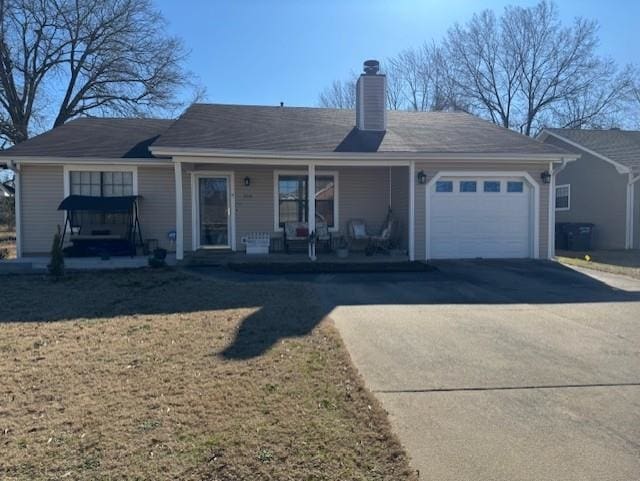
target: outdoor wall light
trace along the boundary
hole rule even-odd
[[[244,179],[244,185],[247,187],[249,187],[251,183],[251,181],[250,177],[246,176]]]
[[[551,174],[548,172],[550,171],[545,171],[540,174],[540,177],[544,184],[549,184],[551,180]]]
[[[421,170],[417,175],[417,177],[418,183],[423,185],[426,184],[427,179],[427,175]]]

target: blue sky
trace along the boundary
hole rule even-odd
[[[475,12],[489,7],[500,13],[506,4],[530,5],[537,2],[448,0],[444,1],[392,0],[388,1],[368,0],[155,0],[168,20],[170,32],[181,37],[191,52],[188,67],[207,89],[207,100],[211,102],[276,105],[282,100],[287,105],[316,106],[319,92],[334,79],[347,77],[351,71],[359,72],[362,61],[367,58],[383,59],[406,47],[418,45],[427,40],[440,38],[455,21],[464,22]],[[569,23],[576,15],[596,19],[600,22],[600,53],[614,58],[621,63],[640,63],[637,30],[640,17],[640,1],[565,0],[557,2],[561,16]]]

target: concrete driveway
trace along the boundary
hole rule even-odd
[[[388,410],[393,425],[423,480],[563,480],[640,480],[640,281],[600,273],[596,279],[556,264],[540,262],[450,262],[438,264],[439,272],[428,275],[398,275],[387,279],[366,277],[339,282],[318,282],[316,286],[366,383]]]

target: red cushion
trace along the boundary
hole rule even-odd
[[[296,229],[296,237],[307,237],[309,232],[308,230],[309,229],[304,227],[300,227]]]

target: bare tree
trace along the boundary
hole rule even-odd
[[[488,117],[494,122],[506,127],[511,127],[515,100],[518,93],[521,70],[518,58],[514,54],[513,49],[507,38],[508,34],[502,28],[493,11],[486,10],[478,14],[474,14],[471,20],[465,25],[456,24],[449,30],[444,45],[450,68],[449,75],[457,90],[473,109]]]
[[[319,96],[319,105],[326,108],[349,109],[354,109],[356,102],[356,79],[353,74],[350,79],[344,81],[338,80],[334,81],[331,86],[325,89]]]
[[[448,32],[446,44],[453,68],[453,80],[475,111],[506,127],[513,128],[527,135],[535,135],[544,124],[579,127],[609,122],[628,94],[630,79],[625,70],[621,72],[612,60],[599,57],[596,52],[598,42],[596,22],[578,18],[568,28],[561,24],[557,10],[553,3],[543,0],[531,7],[508,6],[499,20],[489,10],[475,16],[464,26],[456,25]]]
[[[578,18],[569,26],[562,25],[555,4],[544,0],[530,7],[508,6],[500,17],[489,9],[474,15],[466,24],[454,24],[440,44],[434,42],[415,48],[406,49],[383,62],[388,79],[387,102],[390,109],[425,110],[465,110],[489,119],[503,127],[515,129],[527,135],[534,135],[545,125],[579,128],[630,124],[630,117],[640,118],[640,77],[632,67],[621,69],[613,60],[597,55],[597,22]],[[348,83],[335,83],[330,91],[333,99],[342,98],[355,91]]]
[[[185,75],[181,67],[186,52],[179,40],[166,34],[166,23],[150,0],[0,0],[0,136],[15,144],[28,139],[33,121],[46,118],[56,127],[76,116],[93,114],[138,115],[151,114],[174,106],[176,90],[185,84]]]

